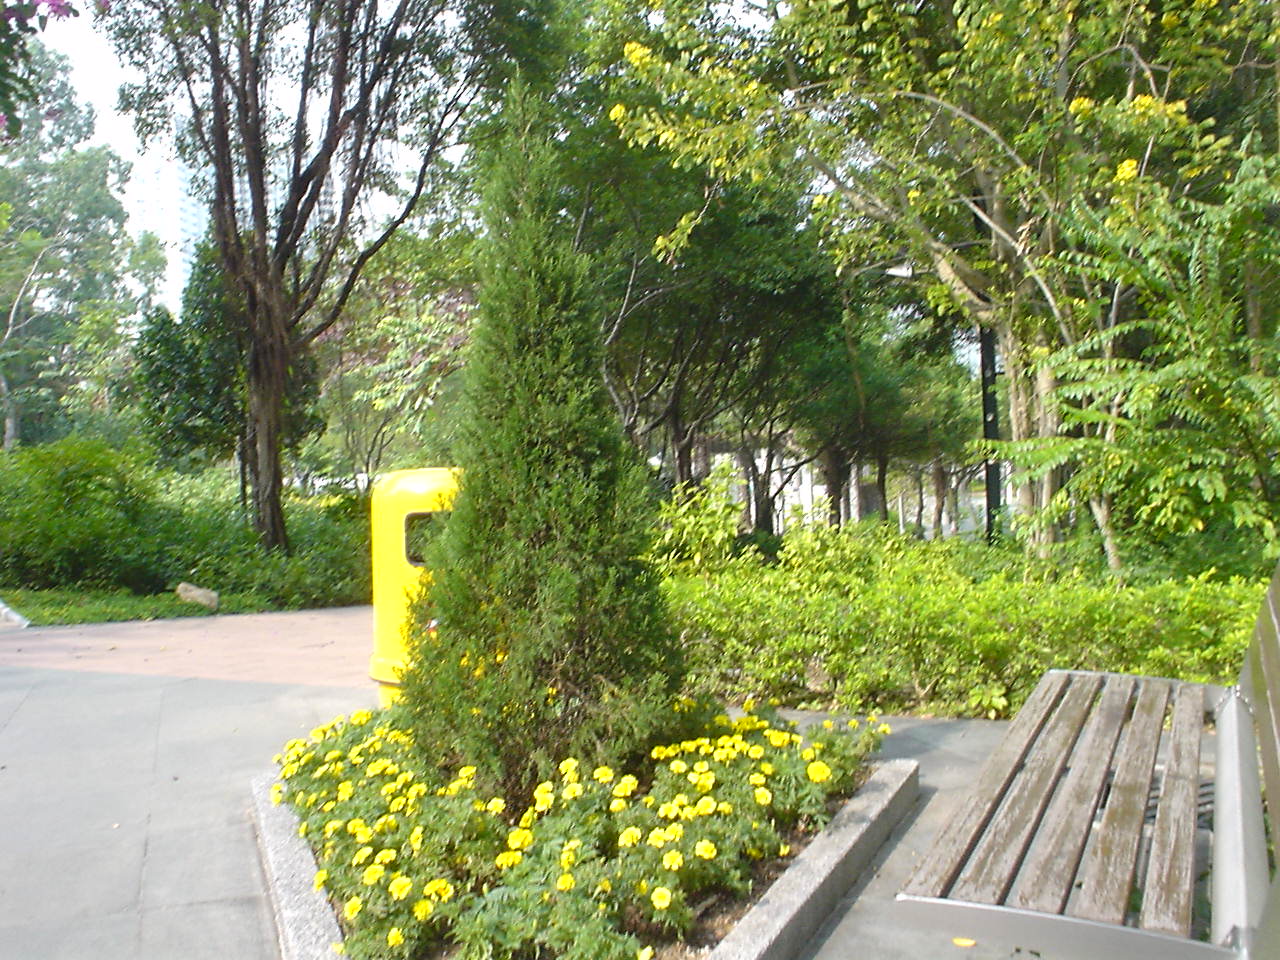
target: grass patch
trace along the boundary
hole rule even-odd
[[[152,620],[196,616],[209,616],[213,612],[201,606],[180,600],[174,594],[138,595],[125,590],[59,589],[30,589],[0,586],[0,600],[29,620],[33,626],[67,625],[135,620]],[[219,613],[245,613],[270,611],[278,608],[257,596],[241,594],[225,594],[220,596]]]

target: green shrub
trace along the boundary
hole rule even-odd
[[[224,469],[193,476],[153,470],[138,455],[113,449],[99,440],[72,438],[22,449],[0,461],[0,583],[13,588],[48,589],[74,587],[124,590],[143,595],[168,591],[184,579],[240,598],[241,607],[291,608],[367,603],[370,595],[367,501],[350,495],[309,498],[287,497],[285,508],[293,532],[294,551],[290,555],[262,552],[240,509],[236,487]],[[101,609],[103,617],[113,615],[110,603]]]
[[[703,577],[685,573],[666,582],[667,598],[689,648],[692,674],[699,688],[726,694],[775,696],[794,703],[838,703],[852,708],[907,709],[1002,716],[1017,708],[1047,668],[1081,668],[1230,682],[1239,666],[1264,586],[1241,580],[1214,582],[1211,575],[1128,587],[1092,580],[1078,571],[1060,570],[1050,579],[1039,563],[1026,563],[998,549],[984,559],[981,546],[916,541],[879,527],[806,525],[789,531],[776,567],[745,557]]]
[[[523,794],[558,756],[621,756],[651,740],[682,677],[683,661],[666,617],[656,576],[644,560],[656,508],[639,454],[625,438],[600,378],[599,320],[587,261],[574,248],[572,223],[564,221],[555,147],[529,115],[529,98],[517,96],[507,106],[508,131],[491,163],[479,313],[466,369],[457,448],[462,485],[434,556],[429,613],[418,618],[402,689],[423,749],[452,753],[501,772],[508,795]],[[438,632],[423,621],[438,618]]]
[[[152,537],[152,530],[171,521],[158,500],[154,473],[131,454],[111,449],[103,441],[71,437],[44,445],[24,447],[0,459],[0,577],[0,582],[31,587],[50,587],[73,584],[126,587],[137,592],[150,592],[164,587],[162,552]]]

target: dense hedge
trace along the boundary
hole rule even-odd
[[[1243,581],[1213,582],[1204,577],[1129,587],[1094,580],[1077,570],[1039,568],[982,545],[958,542],[921,542],[871,525],[834,529],[809,524],[790,531],[775,565],[752,553],[708,563],[675,565],[666,583],[669,602],[689,647],[697,685],[720,693],[773,696],[792,703],[837,703],[847,708],[910,709],[1002,717],[1020,705],[1046,668],[1057,667],[1133,672],[1198,680],[1230,680],[1238,670],[1264,585]]]
[[[367,506],[354,497],[287,498],[285,507],[293,548],[292,555],[263,553],[243,517],[234,485],[224,471],[194,477],[156,471],[138,456],[112,448],[100,441],[73,438],[20,450],[0,460],[0,584],[28,588],[79,586],[128,589],[140,595],[165,591],[184,579],[222,592],[248,595],[270,606],[290,608],[367,603],[370,596]]]

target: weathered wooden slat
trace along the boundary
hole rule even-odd
[[[1073,748],[1085,724],[1102,680],[1098,675],[1076,675],[1032,747],[1025,756],[1022,769],[1011,783],[1003,802],[992,818],[950,893],[951,898],[975,902],[998,904],[1005,898],[1021,859],[1035,832]]]
[[[1190,936],[1194,882],[1196,827],[1201,735],[1204,719],[1203,692],[1199,686],[1179,685],[1176,692],[1159,803],[1152,837],[1139,922],[1141,928],[1185,937]]]
[[[1007,902],[1008,906],[1048,913],[1060,913],[1065,907],[1106,780],[1136,683],[1132,677],[1110,675],[1074,753],[1070,770],[1042,819],[1041,826],[1019,871],[1019,880]]]
[[[1276,697],[1280,688],[1280,627],[1277,616],[1277,604],[1280,597],[1280,567],[1268,590],[1255,627],[1253,642],[1247,656],[1241,684],[1251,704],[1253,717],[1258,734],[1258,743],[1262,759],[1265,795],[1269,797],[1280,797],[1280,700]],[[1277,822],[1277,811],[1269,806],[1268,813],[1273,829],[1280,826]]]
[[[1070,674],[1053,670],[1045,675],[1012,722],[1004,738],[982,768],[971,794],[939,834],[935,844],[902,891],[908,895],[926,897],[943,897],[959,872],[1026,753],[1068,683]]]
[[[1099,827],[1094,831],[1095,842],[1085,853],[1081,871],[1080,893],[1068,904],[1067,912],[1072,916],[1115,924],[1122,923],[1127,912],[1151,778],[1169,693],[1169,682],[1142,678],[1132,719],[1123,734],[1110,793]]]

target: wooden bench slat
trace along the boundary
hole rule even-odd
[[[1184,937],[1190,936],[1194,882],[1195,851],[1201,732],[1204,719],[1204,698],[1201,688],[1181,684],[1176,692],[1165,767],[1150,851],[1139,923],[1142,928]]]
[[[1077,897],[1068,904],[1068,914],[1077,917],[1115,924],[1122,923],[1127,912],[1152,773],[1169,693],[1169,682],[1142,678],[1132,720],[1124,734],[1117,760],[1115,774],[1100,826],[1095,832],[1096,842],[1086,851],[1081,873],[1081,888]]]
[[[1031,742],[1038,733],[1069,680],[1069,674],[1053,671],[1045,675],[1012,722],[1005,736],[982,768],[972,793],[940,833],[933,849],[904,888],[904,894],[923,897],[939,897],[944,895],[963,866],[979,834],[994,811],[994,807],[1015,774]]]
[[[1072,682],[1024,760],[1022,769],[1012,782],[1003,802],[991,820],[949,895],[960,900],[997,904],[1003,900],[1012,883],[1014,875],[1085,723],[1102,680],[1098,675],[1081,675],[1072,677]]]
[[[1259,743],[1262,760],[1265,795],[1271,797],[1280,797],[1280,706],[1274,692],[1280,690],[1280,635],[1278,635],[1276,601],[1277,583],[1274,581],[1265,599],[1255,627],[1253,643],[1246,659],[1240,683],[1250,703],[1254,721],[1260,732]],[[1275,827],[1276,812],[1268,808],[1268,813]],[[1280,579],[1280,568],[1276,575]]]
[[[1065,908],[1128,711],[1135,684],[1133,677],[1112,675],[1107,677],[1101,696],[1077,747],[1067,776],[1043,818],[1041,826],[1020,870],[1027,882],[1016,885],[1007,902],[1009,906],[1038,912],[1059,913]]]

